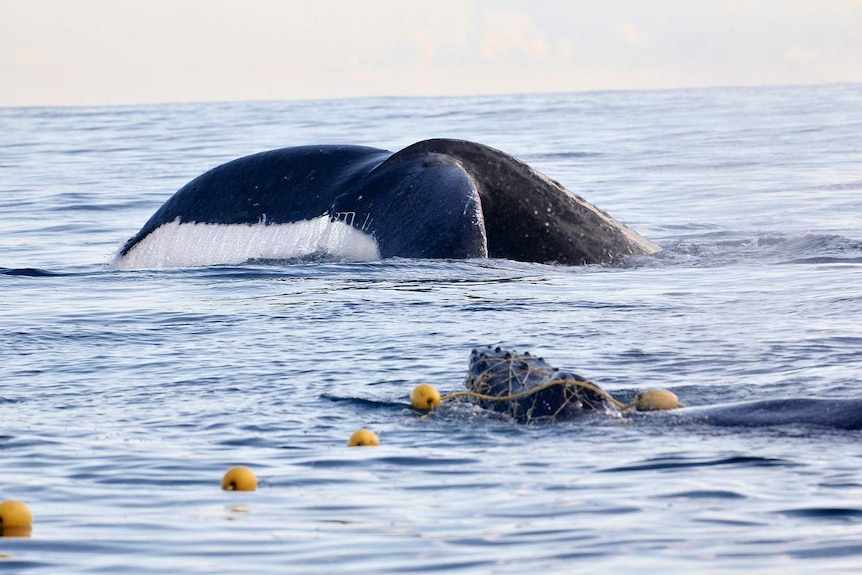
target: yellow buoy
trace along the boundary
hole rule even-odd
[[[642,392],[637,396],[633,405],[634,409],[638,411],[647,411],[670,410],[678,408],[683,406],[679,402],[677,395],[670,391],[659,389],[653,389]]]
[[[245,491],[255,491],[258,485],[258,481],[254,473],[250,468],[243,466],[237,466],[228,470],[225,474],[222,480],[222,489],[226,490]]]
[[[441,396],[438,390],[431,384],[424,383],[415,387],[411,394],[410,400],[413,407],[417,409],[430,410],[440,405],[441,401]]]
[[[0,536],[15,537],[26,537],[30,535],[32,528],[32,512],[26,504],[20,501],[14,500],[7,500],[0,503]]]
[[[348,444],[347,442],[348,447],[367,446],[380,446],[380,441],[377,435],[373,432],[367,429],[360,429],[353,433],[349,439]]]

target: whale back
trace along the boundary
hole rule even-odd
[[[687,421],[725,427],[761,427],[783,425],[804,425],[849,430],[862,430],[862,399],[854,398],[823,398],[799,397],[770,399],[709,406],[694,407],[673,412],[668,412],[667,416],[679,421]]]
[[[655,253],[661,249],[554,181],[507,154],[484,145],[460,140],[439,139],[422,141],[395,153],[363,146],[302,146],[261,152],[220,165],[190,181],[165,202],[117,254],[112,266],[118,268],[181,266],[312,257],[333,257],[355,260],[395,257],[422,258],[503,258],[521,261],[575,265],[612,263],[626,256]]]
[[[571,265],[612,263],[630,255],[646,255],[658,252],[661,248],[556,182],[511,156],[486,145],[456,139],[430,139],[407,147],[390,157],[383,165],[400,161],[412,156],[436,154],[449,156],[458,162],[474,181],[479,194],[485,225],[489,257],[538,262],[550,262]]]
[[[464,169],[450,156],[435,154],[421,154],[399,158],[396,162],[385,161],[346,189],[336,200],[333,211],[356,213],[355,224],[374,235],[381,257],[444,258],[462,259],[488,257],[487,244],[480,200],[474,181]]]

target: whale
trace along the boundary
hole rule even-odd
[[[696,424],[723,427],[756,428],[780,426],[797,426],[826,428],[842,430],[862,430],[862,399],[850,398],[786,397],[788,398],[773,398],[690,407],[669,412],[656,412],[658,417],[667,418],[667,423],[682,424]]]
[[[619,410],[597,386],[582,376],[572,372],[557,369],[542,358],[528,352],[520,353],[498,347],[485,346],[472,349],[470,355],[469,366],[464,385],[469,391],[479,395],[467,399],[482,408],[505,415],[520,423],[551,423],[575,418],[588,411],[609,414],[618,414]],[[549,382],[556,382],[564,384],[545,387]],[[514,399],[497,400],[510,397]]]
[[[522,353],[500,347],[482,346],[473,349],[470,354],[468,371],[464,384],[468,391],[480,394],[467,400],[489,411],[504,415],[519,423],[530,424],[543,424],[583,419],[591,415],[609,416],[618,419],[658,423],[662,425],[701,425],[730,428],[770,428],[778,426],[813,427],[841,430],[862,430],[862,398],[825,398],[805,397],[771,398],[688,407],[681,405],[666,410],[644,411],[637,407],[637,401],[624,407],[595,383],[578,374],[556,368],[542,358],[527,352]]]
[[[441,259],[493,258],[566,265],[614,264],[626,257],[655,254],[662,248],[555,181],[504,152],[479,143],[452,139],[434,139],[418,142],[394,153],[384,149],[352,145],[307,145],[270,150],[235,159],[199,175],[175,192],[117,252],[111,266],[122,269],[196,266],[319,257],[346,260],[371,260],[395,257]]]

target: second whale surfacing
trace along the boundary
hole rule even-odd
[[[520,261],[574,265],[614,263],[627,256],[654,254],[661,248],[523,162],[488,146],[463,140],[436,139],[419,142],[395,153],[371,147],[329,145],[292,147],[258,153],[231,161],[200,175],[176,192],[119,251],[112,266],[123,269],[238,264],[253,260],[274,260],[321,256],[350,260],[370,260],[393,257],[418,258],[500,258]]]

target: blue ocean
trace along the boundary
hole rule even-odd
[[[556,367],[576,371],[621,398],[656,386],[674,391],[687,406],[698,407],[786,398],[859,399],[862,394],[862,84],[498,96],[241,102],[102,107],[0,108],[0,498],[25,500],[35,516],[30,537],[0,537],[0,571],[7,573],[521,574],[526,573],[859,573],[862,563],[862,432],[807,422],[721,426],[683,417],[593,417],[545,425],[525,425],[459,401],[422,418],[408,407],[411,388],[427,381],[445,393],[462,390],[472,348],[489,345],[537,354]],[[304,144],[359,144],[394,150],[437,136],[473,140],[503,150],[559,182],[664,248],[662,252],[609,265],[574,267],[503,260],[320,259],[119,271],[109,266],[117,251],[180,186],[216,165],[257,151]],[[261,481],[255,492],[222,492],[221,477],[233,465],[249,465]],[[347,438],[360,427],[377,432],[380,448],[347,448]]]

